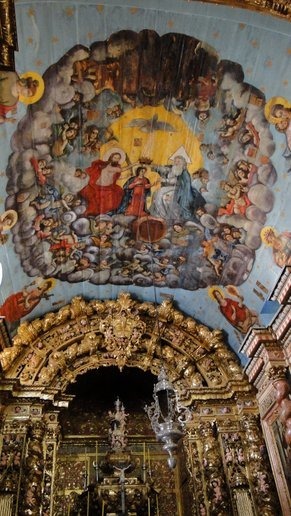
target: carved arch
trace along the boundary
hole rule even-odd
[[[165,300],[159,307],[149,302],[140,302],[135,300],[127,293],[122,292],[116,300],[103,301],[95,299],[88,302],[80,297],[73,298],[70,304],[63,307],[56,313],[47,313],[43,318],[21,324],[10,348],[6,348],[0,355],[0,360],[6,379],[19,381],[20,390],[31,391],[41,398],[63,394],[69,383],[75,381],[77,376],[90,370],[108,366],[135,367],[158,374],[163,364],[166,368],[169,375],[184,401],[189,405],[197,399],[206,399],[213,397],[223,399],[232,398],[237,391],[251,391],[250,386],[235,355],[224,342],[221,330],[211,330],[175,309],[171,301]]]

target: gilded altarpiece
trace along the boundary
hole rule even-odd
[[[166,368],[171,381],[179,393],[181,402],[191,410],[192,418],[187,425],[183,444],[178,454],[178,463],[174,472],[168,469],[166,458],[152,433],[139,418],[129,417],[129,444],[143,475],[148,475],[152,481],[151,502],[147,512],[152,515],[201,516],[219,515],[252,516],[281,514],[280,507],[261,431],[255,394],[232,351],[225,345],[221,330],[211,330],[179,312],[167,298],[160,306],[145,302],[140,303],[132,299],[129,294],[121,293],[117,300],[88,302],[78,297],[55,313],[47,313],[44,318],[21,324],[12,346],[4,348],[0,355],[2,370],[1,388],[5,393],[2,409],[2,425],[3,431],[2,458],[9,449],[9,461],[1,465],[1,499],[13,495],[14,509],[7,507],[5,515],[37,515],[54,516],[73,513],[74,496],[90,497],[89,485],[96,479],[96,451],[94,447],[98,444],[98,460],[106,455],[106,417],[98,417],[100,428],[89,413],[79,414],[82,430],[75,438],[74,414],[64,422],[63,413],[74,404],[67,388],[82,374],[104,367],[132,368],[158,376],[162,366]],[[106,516],[105,507],[99,506],[93,514]],[[11,462],[17,451],[20,461],[18,465]],[[125,469],[118,478],[124,483],[127,476]],[[85,501],[80,514],[88,514]]]
[[[259,328],[253,329],[245,340],[242,350],[250,359],[246,372],[250,381],[257,390],[257,399],[263,432],[269,453],[272,469],[275,473],[276,484],[284,516],[289,516],[291,509],[291,403],[290,395],[291,389],[290,379],[291,313],[290,301],[291,287],[291,266],[285,268],[271,296],[272,301],[276,301],[280,307],[270,326],[266,328]]]

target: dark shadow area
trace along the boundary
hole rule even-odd
[[[78,399],[83,398],[85,402],[90,402],[95,401],[98,403],[104,404],[110,407],[118,396],[127,408],[137,408],[152,401],[153,387],[157,380],[155,376],[149,372],[144,372],[136,368],[131,368],[125,367],[122,372],[116,367],[103,367],[97,370],[92,370],[77,378],[77,382],[69,386],[67,393],[75,395]]]
[[[145,404],[151,404],[153,400],[153,389],[157,379],[153,374],[134,368],[124,368],[122,372],[116,367],[102,367],[98,369],[90,371],[78,377],[76,382],[70,385],[67,390],[67,394],[73,395],[74,399],[70,403],[69,408],[62,411],[60,417],[64,435],[90,435],[94,434],[107,435],[109,424],[108,411],[114,411],[116,398],[119,398],[129,416],[128,421],[128,428],[129,434],[138,432],[142,434],[151,432],[150,422],[144,410]]]

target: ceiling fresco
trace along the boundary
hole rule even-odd
[[[264,308],[272,287],[286,265],[291,265],[291,236],[288,210],[291,170],[291,108],[289,83],[291,51],[290,37],[279,34],[278,27],[286,27],[288,23],[275,21],[274,30],[285,56],[278,55],[262,44],[272,31],[255,25],[244,11],[244,23],[234,21],[229,10],[229,20],[221,20],[215,35],[213,21],[219,10],[213,6],[207,8],[213,17],[202,16],[204,27],[193,26],[191,30],[182,30],[183,20],[201,13],[198,6],[177,2],[180,12],[157,11],[151,7],[116,6],[113,2],[96,5],[89,3],[18,2],[16,6],[19,51],[16,55],[16,71],[1,70],[0,112],[1,164],[0,269],[1,273],[0,312],[13,336],[20,320],[34,318],[68,303],[73,296],[115,298],[119,291],[129,291],[141,299],[160,301],[165,295],[172,296],[181,309],[213,327],[223,328],[236,352],[252,325],[265,324]],[[222,29],[229,25],[228,36]]]

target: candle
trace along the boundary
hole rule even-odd
[[[89,483],[90,471],[90,458],[88,458],[87,453],[87,447],[85,447],[85,477],[86,487],[87,487]]]
[[[146,462],[146,456],[145,441],[143,444],[143,461],[145,465]]]
[[[156,516],[159,516],[159,505],[158,500],[158,496],[156,493]]]
[[[98,463],[98,443],[96,440],[96,448],[95,457],[96,467]]]
[[[148,469],[150,473],[151,468],[150,467],[150,451],[148,447]]]
[[[87,474],[88,476],[87,469],[87,447],[85,447],[85,469],[84,467],[85,471],[85,484],[87,488],[87,482],[88,484],[87,479],[88,481]]]
[[[89,516],[90,506],[89,491],[88,489],[87,498],[87,516]]]
[[[148,516],[150,516],[151,512],[150,499],[148,496]]]
[[[102,500],[102,516],[104,516],[104,508],[105,504],[104,500]]]

